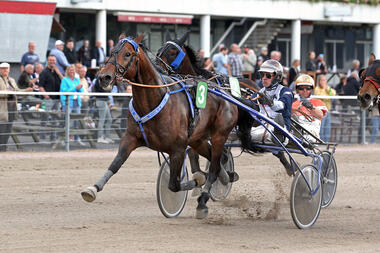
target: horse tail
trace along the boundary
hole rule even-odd
[[[255,122],[254,118],[251,116],[249,112],[239,107],[238,108],[238,120],[236,130],[237,136],[239,139],[241,143],[241,147],[243,151],[250,153],[254,152],[255,153],[259,151],[259,150],[254,147],[253,147],[251,139],[251,129]],[[259,110],[259,109],[258,105],[254,104],[242,99],[237,99],[241,102],[257,111]]]

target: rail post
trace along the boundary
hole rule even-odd
[[[366,144],[366,134],[365,136],[366,132],[366,111],[362,109],[361,110],[361,144]]]
[[[66,95],[65,114],[65,148],[68,153],[70,151],[69,142],[70,141],[69,138],[70,120],[69,105],[69,95]]]

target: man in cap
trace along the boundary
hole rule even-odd
[[[55,48],[54,48],[50,51],[50,55],[51,55],[55,56],[56,60],[56,66],[57,66],[60,73],[60,74],[64,75],[65,71],[65,68],[70,65],[64,53],[63,54],[64,46],[64,42],[60,40],[57,40],[55,43]]]
[[[0,96],[0,152],[6,151],[7,147],[6,145],[10,136],[12,126],[17,114],[17,99],[15,95],[8,95],[4,94]],[[4,62],[0,64],[0,91],[15,91],[19,90],[19,89],[14,79],[9,76],[10,69],[10,65]]]
[[[300,76],[296,79],[295,83],[297,95],[295,96],[296,100],[292,103],[292,112],[293,118],[297,120],[299,124],[313,135],[319,138],[322,117],[326,116],[328,110],[326,106],[323,101],[310,97],[314,88],[314,81],[312,77],[305,74]],[[308,135],[304,137],[311,141],[317,141],[312,136]]]

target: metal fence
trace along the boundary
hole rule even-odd
[[[6,145],[8,150],[13,151],[17,150],[32,151],[36,150],[41,151],[80,149],[87,148],[100,149],[117,147],[121,137],[127,126],[125,118],[128,112],[128,105],[131,94],[121,93],[92,93],[88,94],[80,93],[42,93],[38,95],[46,94],[53,95],[90,95],[90,100],[83,106],[79,112],[73,113],[67,108],[58,107],[52,109],[47,105],[45,100],[40,99],[34,95],[32,99],[30,91],[17,94],[19,100],[18,105],[18,117],[13,123],[12,130],[9,132],[0,133],[0,135],[8,135],[10,136],[7,144],[0,144],[0,146]],[[332,102],[332,108],[330,111],[331,127],[330,136],[330,142],[349,144],[362,144],[369,143],[373,126],[372,119],[367,112],[360,109],[356,101],[356,97],[336,97],[328,97]],[[111,116],[111,122],[107,122],[103,123],[101,111],[97,105],[97,96],[105,96],[109,96],[108,106]],[[101,138],[101,126],[110,132],[107,139]],[[0,93],[13,94],[15,92],[0,92]],[[59,99],[56,104],[60,105]],[[69,110],[69,114],[64,112]],[[319,96],[318,98],[327,98]],[[6,122],[0,122],[1,125]]]

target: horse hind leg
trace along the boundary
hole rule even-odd
[[[102,178],[101,178],[92,186],[88,187],[83,191],[81,193],[83,199],[88,202],[93,202],[96,198],[96,193],[102,191],[104,186],[114,174],[116,174],[120,168],[128,158],[131,152],[138,147],[138,142],[135,136],[128,135],[124,135],[120,143],[118,153],[105,173]]]

